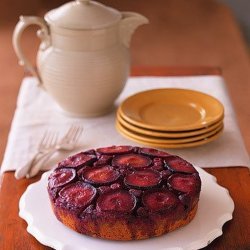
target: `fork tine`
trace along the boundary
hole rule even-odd
[[[73,135],[74,135],[76,127],[75,125],[71,125],[71,126],[68,131],[66,135],[65,134],[65,139],[71,138],[72,136]]]
[[[71,141],[74,136],[78,133],[78,131],[81,127],[82,126],[72,125],[69,130],[65,137],[66,140],[70,140]]]
[[[76,140],[74,139],[77,135],[80,127],[76,126],[75,125],[74,130],[72,133],[70,138],[69,139],[70,142]]]
[[[83,129],[80,125],[79,128],[78,126],[75,132],[75,135],[72,137],[71,142],[77,142],[77,141],[80,137],[83,131]]]
[[[83,131],[83,127],[78,125],[72,125],[68,130],[64,136],[58,141],[58,133],[50,133],[50,136],[46,136],[46,141],[47,145],[44,145],[44,150],[49,152],[42,160],[36,161],[32,168],[30,169],[28,174],[25,176],[30,177],[32,177],[36,175],[51,156],[58,150],[72,150],[79,139]]]
[[[39,148],[43,147],[41,146],[47,143],[46,142],[48,138],[48,131],[46,131],[43,136],[39,144],[38,148]]]
[[[49,132],[48,130],[47,135],[42,145],[42,148],[46,148],[45,149],[50,146],[52,138],[53,138],[53,134],[50,130]]]
[[[46,147],[51,144],[51,141],[53,137],[53,133],[50,132],[46,142],[45,145]]]
[[[48,148],[54,145],[55,145],[55,144],[57,140],[57,133],[54,133],[50,131],[46,131],[46,133],[44,137],[43,138],[43,139],[40,144],[40,149],[43,148]]]
[[[51,136],[51,140],[49,146],[50,147],[52,147],[56,145],[57,143],[58,137],[58,133],[54,133],[52,137]]]

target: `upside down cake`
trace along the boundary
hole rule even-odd
[[[194,217],[197,210],[201,186],[201,180],[197,171],[193,165],[180,157],[156,149],[127,146],[111,146],[86,151],[73,155],[60,162],[50,175],[48,179],[48,191],[52,207],[57,219],[67,226],[80,233],[95,237],[113,240],[123,240],[144,239],[165,234],[189,223]]]

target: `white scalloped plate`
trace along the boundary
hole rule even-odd
[[[65,250],[118,250],[153,250],[184,250],[199,249],[206,246],[222,234],[222,227],[225,222],[232,219],[232,215],[234,208],[234,204],[229,194],[228,190],[220,186],[216,182],[216,178],[197,167],[202,180],[202,187],[198,210],[194,219],[187,225],[168,234],[158,237],[145,240],[135,241],[113,241],[98,239],[79,234],[65,226],[57,220],[52,211],[47,192],[47,179],[49,172],[44,173],[40,181],[30,185],[20,199],[19,208],[19,216],[25,220],[28,224],[27,231],[31,234],[41,243],[56,249]]]

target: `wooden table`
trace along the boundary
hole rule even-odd
[[[160,0],[156,1],[131,0],[121,1],[107,0],[108,4],[120,9],[137,11],[149,17],[151,24],[141,28],[134,37],[132,43],[132,55],[133,75],[171,75],[219,73],[217,68],[220,68],[223,76],[226,80],[231,98],[235,108],[239,123],[248,152],[250,152],[250,111],[249,107],[250,85],[250,71],[248,54],[242,37],[231,13],[225,6],[217,4],[213,1],[185,0]],[[205,249],[236,250],[246,250],[250,248],[250,177],[248,168],[236,166],[232,168],[210,168],[205,170],[217,177],[219,184],[228,189],[235,203],[235,210],[233,216],[233,220],[226,223],[223,228],[223,235],[215,240]],[[26,231],[27,224],[18,215],[18,203],[21,196],[28,185],[39,179],[39,177],[29,180],[16,181],[11,171],[2,176],[0,196],[0,249],[49,249],[41,244]],[[0,160],[2,160],[13,113],[15,108],[16,98],[21,80],[23,76],[23,70],[19,67],[11,46],[11,35],[15,24],[11,23],[0,28],[1,41],[0,50],[0,73],[1,77],[0,90],[0,136],[1,140],[0,151]],[[32,28],[23,39],[28,55],[34,60],[37,42],[34,37]],[[210,67],[195,67],[195,65],[205,65]]]

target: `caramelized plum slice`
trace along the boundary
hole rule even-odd
[[[150,158],[142,155],[134,154],[133,153],[131,154],[121,155],[114,157],[112,161],[112,165],[114,166],[123,167],[121,168],[131,167],[137,169],[149,167],[151,165],[152,161]]]
[[[94,155],[89,155],[82,152],[71,156],[70,156],[64,160],[59,163],[59,167],[69,167],[78,169],[83,166],[92,163],[96,158],[96,156]]]
[[[142,201],[145,207],[146,207],[151,211],[158,211],[171,209],[176,207],[180,202],[178,198],[172,193],[169,190],[165,189],[157,189],[159,190],[148,191],[144,193],[142,197]]]
[[[176,174],[171,175],[168,180],[168,184],[170,188],[175,190],[179,192],[186,193],[191,193],[189,194],[200,192],[201,184],[201,183],[200,179],[198,175],[189,175],[176,173]]]
[[[101,155],[99,159],[94,163],[94,166],[108,165],[110,164],[113,157],[110,155]]]
[[[97,209],[101,211],[108,212],[119,212],[128,213],[132,212],[136,205],[136,199],[134,195],[125,190],[116,189],[108,192],[106,192],[101,195],[100,196],[97,201]]]
[[[98,153],[103,154],[113,155],[114,154],[122,154],[129,153],[133,151],[133,147],[131,146],[112,146],[108,147],[98,148],[97,151]]]
[[[124,182],[127,186],[140,189],[144,189],[151,188],[156,186],[160,183],[161,179],[161,176],[159,172],[151,169],[145,169],[147,170],[135,171],[126,175],[124,181]]]
[[[75,169],[69,168],[61,168],[54,170],[50,176],[49,177],[49,184],[48,184],[50,188],[54,188],[61,187],[71,182],[76,177],[76,173]]]
[[[168,168],[175,172],[188,173],[197,173],[196,169],[194,168],[192,164],[177,156],[173,156],[175,157],[170,157],[165,159],[166,165],[167,163]]]
[[[119,178],[120,173],[111,166],[107,165],[108,166],[94,167],[90,168],[85,171],[84,171],[82,176],[86,182],[99,185],[109,184],[115,181]]]
[[[97,192],[95,188],[92,185],[81,182],[77,182],[66,186],[66,187],[60,190],[59,194],[60,200],[67,203],[67,205],[74,207],[85,207],[89,205],[92,201],[94,198]]]
[[[150,156],[157,157],[164,157],[162,158],[169,156],[170,154],[166,152],[151,148],[141,148],[140,151],[140,153]]]

